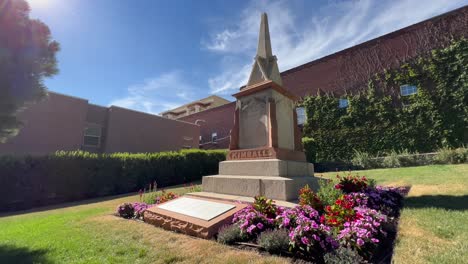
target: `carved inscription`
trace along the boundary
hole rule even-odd
[[[230,151],[229,154],[229,160],[234,160],[251,159],[268,158],[272,156],[273,154],[271,150],[269,149],[260,149],[256,150],[248,150]]]

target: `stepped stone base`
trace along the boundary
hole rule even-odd
[[[227,161],[219,162],[219,175],[242,175],[246,176],[250,175],[263,176],[298,177],[303,176],[313,176],[314,168],[312,163],[274,159],[264,159],[260,160],[249,160]]]
[[[250,197],[261,195],[274,200],[291,201],[297,200],[299,189],[308,184],[314,191],[318,190],[318,184],[317,180],[313,175],[313,164],[305,162],[274,159],[264,159],[262,160],[248,160],[228,161],[220,162],[219,169],[219,175],[207,176],[203,177],[203,191],[213,193]]]
[[[318,183],[316,178],[311,176],[295,177],[256,176],[223,175],[216,175],[212,176],[207,176],[203,177],[203,191],[208,192],[253,197],[259,195],[261,195],[271,199],[289,201],[297,200],[298,192],[300,188],[307,184],[314,190],[318,190]]]

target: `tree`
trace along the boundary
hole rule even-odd
[[[48,26],[38,20],[29,18],[30,8],[28,4],[25,0],[0,0],[0,143],[5,142],[8,138],[16,135],[21,127],[21,123],[17,118],[17,114],[30,103],[40,100],[48,93],[43,82],[44,78],[53,76],[58,73],[56,55],[59,50],[59,44],[51,39],[51,34]]]

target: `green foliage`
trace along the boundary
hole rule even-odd
[[[277,229],[273,230],[268,230],[261,233],[258,238],[257,243],[264,249],[268,252],[270,253],[274,253],[278,254],[285,251],[288,251],[289,247],[289,242],[288,231],[285,229]]]
[[[1,195],[0,206],[3,210],[11,208],[16,210],[53,202],[77,200],[94,197],[132,192],[148,187],[147,184],[156,181],[158,188],[185,183],[201,179],[204,175],[217,174],[218,170],[218,162],[225,159],[226,152],[222,150],[193,150],[191,151],[148,153],[125,153],[99,154],[80,151],[71,151],[67,152],[61,151],[45,156],[0,156],[0,191]]]
[[[319,198],[322,202],[324,206],[331,205],[335,203],[335,201],[344,193],[339,189],[335,189],[335,184],[332,180],[328,179],[320,179],[319,182],[319,187],[320,187],[317,193],[317,194]]]
[[[340,247],[334,251],[324,254],[324,262],[327,264],[350,264],[365,263],[364,259],[355,251],[349,248],[344,247]]]
[[[313,192],[313,190],[308,186],[310,185],[305,185],[304,187],[299,190],[299,204],[302,205],[308,205],[320,212],[323,211],[323,204],[317,194]]]
[[[399,155],[396,151],[392,150],[388,155],[383,158],[383,166],[388,168],[392,168],[401,167],[400,158],[399,160]]]
[[[53,76],[58,72],[56,58],[56,54],[59,49],[59,45],[56,41],[52,41],[50,31],[47,25],[36,19],[30,19],[29,16],[30,9],[28,3],[24,0],[2,0],[0,4],[0,122],[0,143],[5,142],[7,138],[11,137],[16,135],[21,125],[20,121],[16,119],[17,112],[23,108],[27,103],[36,101],[42,98],[46,95],[46,88],[43,82],[44,78]]]
[[[468,148],[459,148],[455,149],[443,148],[438,151],[438,152],[435,158],[435,163],[442,164],[456,164],[468,162]]]
[[[266,197],[262,196],[255,196],[254,199],[253,208],[257,211],[267,216],[268,217],[273,218],[275,217],[277,212],[277,208],[272,199],[267,199]]]
[[[235,243],[236,242],[244,241],[247,239],[246,234],[243,234],[239,226],[235,224],[231,224],[233,225],[226,225],[221,227],[219,231],[217,236],[217,240],[219,243],[226,244],[230,245]]]
[[[304,128],[304,145],[309,162],[349,161],[354,157],[354,162],[365,168],[372,167],[371,161],[363,153],[376,157],[380,153],[400,152],[406,150],[410,152],[430,152],[442,147],[460,147],[468,143],[468,41],[464,39],[452,41],[449,46],[408,62],[397,69],[387,71],[369,80],[368,85],[355,94],[347,94],[341,97],[348,99],[349,104],[347,108],[338,108],[339,98],[329,94],[306,97],[302,103],[306,110],[307,118]],[[416,95],[400,96],[400,86],[406,84],[414,85],[419,89]],[[396,167],[394,155],[386,160]]]
[[[370,154],[366,152],[360,151],[355,150],[355,153],[351,161],[353,165],[361,167],[365,169],[375,167],[375,161]]]
[[[367,169],[376,168],[391,168],[413,166],[419,166],[433,164],[453,164],[468,163],[468,148],[462,147],[456,149],[444,148],[439,149],[437,153],[429,153],[423,154],[415,153],[411,153],[406,150],[400,152],[392,151],[383,157],[374,157],[367,153],[362,152],[353,158],[353,165]],[[364,163],[361,157],[365,157],[368,162]],[[363,164],[366,164],[364,168]]]

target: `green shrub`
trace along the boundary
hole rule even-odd
[[[336,189],[333,181],[329,179],[318,179],[319,187],[320,187],[317,193],[317,194],[319,198],[322,202],[324,206],[330,205],[334,204],[334,203],[343,193],[340,189]]]
[[[327,264],[352,264],[365,263],[364,259],[355,251],[351,249],[345,247],[341,247],[333,251],[325,254],[324,257],[324,262]]]
[[[226,225],[221,227],[218,232],[217,239],[218,243],[226,244],[230,245],[235,243],[236,242],[245,241],[247,237],[246,236],[246,235],[242,233],[240,228],[237,224],[233,224],[231,225]]]
[[[264,249],[268,252],[270,253],[274,253],[278,254],[289,249],[289,242],[288,231],[285,229],[277,229],[273,230],[268,230],[261,233],[258,238],[257,243]]]
[[[80,151],[59,151],[53,154],[41,156],[0,156],[0,211],[25,209],[35,206],[83,199],[132,192],[145,188],[148,183],[156,181],[159,188],[188,182],[201,179],[205,175],[216,174],[218,170],[218,163],[225,159],[226,151],[222,150],[185,150],[177,152],[141,153],[125,153],[99,154]]]
[[[400,159],[398,155],[399,155],[396,151],[392,150],[391,152],[387,154],[388,155],[384,157],[382,163],[383,167],[390,168],[396,168],[401,167]]]
[[[460,148],[454,149],[446,148],[442,148],[441,150],[440,148],[435,158],[435,162],[439,164],[455,164],[464,163],[468,160],[467,159],[468,148]]]
[[[361,167],[364,169],[374,168],[376,167],[376,163],[372,156],[368,153],[355,150],[354,153],[354,155],[352,159],[352,164],[355,166]]]
[[[320,199],[317,194],[313,192],[311,188],[306,184],[304,187],[299,190],[299,205],[308,205],[320,212],[324,209],[322,201]]]

